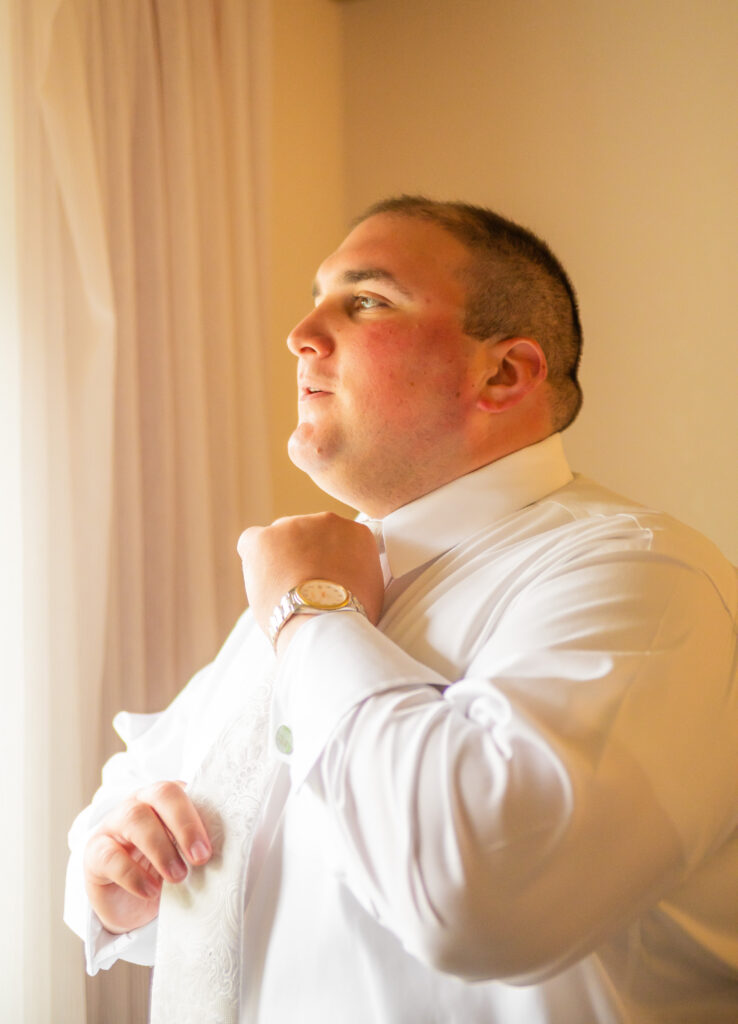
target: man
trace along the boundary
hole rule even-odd
[[[361,523],[327,515],[290,518],[246,531],[239,542],[250,609],[218,657],[148,729],[124,719],[130,748],[107,764],[102,789],[72,829],[68,921],[86,938],[91,972],[120,957],[150,964],[162,878],[174,884],[211,857],[211,838],[184,786],[164,780],[189,779],[246,691],[276,663],[271,729],[284,785],[281,801],[265,800],[244,917],[242,1022],[477,1022],[587,1024],[594,1022],[734,1022],[738,1017],[738,743],[735,573],[707,541],[666,517],[619,498],[570,473],[558,435],[578,412],[579,322],[571,284],[546,246],[525,230],[475,207],[404,196],[373,207],[317,272],[314,308],[292,332],[287,344],[298,359],[299,422],[289,442],[290,455],[324,490],[362,511]]]

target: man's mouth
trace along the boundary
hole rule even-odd
[[[323,395],[329,395],[333,392],[331,392],[316,386],[305,385],[300,388],[299,395],[300,400],[306,400]]]

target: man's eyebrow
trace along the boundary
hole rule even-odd
[[[393,273],[381,267],[368,267],[366,268],[344,271],[338,279],[338,285],[348,285],[373,280],[379,281],[390,285],[407,298],[411,298],[412,294],[406,287],[401,284]],[[312,294],[314,299],[318,298],[322,293],[316,279],[312,288]]]

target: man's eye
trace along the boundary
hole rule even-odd
[[[388,304],[376,296],[361,294],[359,295],[355,295],[353,301],[355,309],[365,310],[383,307]]]

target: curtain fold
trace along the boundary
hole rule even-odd
[[[110,1021],[125,1024],[146,1020],[146,972],[119,965],[85,985],[79,943],[61,924],[66,829],[96,785],[101,761],[116,748],[109,720],[118,709],[152,710],[167,704],[196,668],[213,656],[245,602],[235,543],[245,525],[271,519],[271,495],[266,453],[264,340],[262,327],[264,240],[259,233],[265,114],[257,107],[266,92],[251,70],[264,67],[263,0],[1,0],[11,15],[15,107],[17,282],[16,460],[7,461],[22,518],[18,580],[23,590],[18,659],[8,704],[16,718],[23,843],[22,885],[19,970],[3,1019],[56,1024]]]

